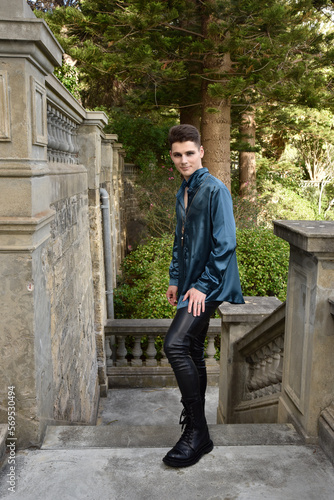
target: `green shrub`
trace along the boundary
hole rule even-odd
[[[271,225],[271,221],[280,219],[285,220],[315,220],[320,218],[317,212],[316,202],[305,197],[298,193],[298,190],[295,188],[285,186],[280,183],[268,180],[262,183],[261,191],[259,194],[259,200],[258,223],[263,224]]]
[[[166,297],[166,293],[169,282],[169,274],[168,272],[171,259],[173,239],[172,235],[166,235],[160,238],[156,238],[152,237],[146,245],[141,245],[124,259],[122,263],[122,277],[114,293],[115,313],[116,318],[173,318],[176,309],[169,305]]]
[[[289,257],[289,247],[288,243],[274,235],[271,229],[257,227],[250,229],[242,229],[237,230],[237,255],[242,291],[245,296],[275,296],[283,302],[286,298],[286,293]]]
[[[148,244],[139,246],[124,259],[122,265],[122,276],[114,293],[115,309],[115,317],[120,318],[173,318],[176,310],[167,303],[166,294],[169,282],[169,268],[171,257],[173,239],[172,235],[165,235],[161,238],[151,238]],[[260,296],[275,295],[281,300],[285,300],[287,279],[289,252],[288,244],[273,234],[272,230],[257,227],[250,229],[237,229],[237,252],[240,276],[243,294],[247,296]]]

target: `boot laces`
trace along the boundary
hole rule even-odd
[[[182,427],[181,428],[181,433],[184,429],[184,427],[187,427],[191,420],[189,415],[187,413],[185,408],[184,408],[181,413],[179,421],[179,423]]]
[[[187,413],[186,409],[184,408],[181,413],[179,423],[182,427],[181,428],[182,436],[181,440],[188,442],[191,440],[193,433],[193,429],[192,420],[191,416]]]

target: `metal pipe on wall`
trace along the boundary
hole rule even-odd
[[[113,270],[112,259],[111,236],[110,210],[109,195],[106,189],[100,187],[100,195],[102,216],[103,232],[104,259],[105,267],[106,294],[107,300],[107,315],[108,319],[114,319],[113,287]]]

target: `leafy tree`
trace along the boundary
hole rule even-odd
[[[82,94],[84,105],[124,105],[130,101],[144,109],[178,108],[182,120],[197,122],[201,106],[203,144],[206,151],[205,161],[211,172],[229,185],[230,168],[230,106],[240,108],[243,123],[250,121],[246,115],[256,107],[270,103],[291,103],[309,106],[330,106],[334,103],[331,88],[332,32],[323,30],[324,8],[330,8],[327,1],[300,0],[295,2],[285,0],[227,1],[170,0],[166,2],[154,0],[130,0],[126,2],[111,0],[83,0],[78,8],[57,9],[46,18],[72,57],[78,61],[86,86]],[[253,146],[245,137],[246,152],[253,153]]]
[[[315,217],[323,213],[330,218],[330,210],[333,206],[330,186],[334,181],[333,161],[334,135],[333,137],[334,116],[330,111],[294,106],[285,106],[271,110],[263,108],[257,114],[259,138],[265,158],[262,161],[262,165],[267,157],[270,166],[269,171],[274,172],[286,181],[288,178],[298,180],[298,184],[291,183],[291,188],[302,196],[310,198],[311,203],[312,189],[301,191],[301,184],[307,185],[307,181],[311,181],[314,187],[313,199],[317,198],[318,207],[315,213]],[[285,164],[285,172],[281,169]]]

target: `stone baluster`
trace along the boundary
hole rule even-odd
[[[116,366],[121,367],[127,366],[128,362],[126,358],[127,352],[127,350],[125,346],[125,341],[126,337],[124,336],[118,336],[117,339],[117,343],[118,345],[116,353],[116,358],[117,358],[116,362]]]
[[[48,103],[47,108],[47,120],[48,140],[48,147],[50,150],[55,149],[56,143],[54,135],[53,116],[53,108]]]
[[[55,133],[57,142],[56,159],[57,162],[61,162],[60,147],[61,149],[62,139],[60,129],[60,120],[61,122],[60,112],[57,110],[56,109],[55,116]]]
[[[149,335],[148,338],[148,347],[146,353],[147,355],[146,366],[157,366],[157,361],[155,358],[155,357],[157,353],[155,346],[155,336],[151,335]]]
[[[280,349],[279,353],[280,355],[280,359],[279,364],[277,368],[277,377],[280,384],[281,386],[282,380],[283,371],[284,359],[284,336],[281,336],[275,340],[275,343],[278,349]]]
[[[68,153],[70,148],[69,140],[68,139],[68,134],[67,119],[63,114],[61,122],[61,129],[63,140],[63,145],[62,150],[66,153]]]
[[[166,367],[170,366],[169,362],[163,349],[163,347],[162,346],[161,353],[162,357],[160,361],[160,366],[162,367]]]
[[[48,160],[51,161],[55,161],[55,154],[54,154],[58,146],[58,142],[56,137],[55,126],[55,112],[54,108],[50,105],[48,105],[47,108],[47,117],[48,139]]]
[[[73,146],[73,150],[72,155],[73,163],[77,164],[78,162],[78,156],[79,148],[77,138],[77,131],[78,127],[77,125],[73,123],[73,125],[71,128],[71,138]]]
[[[110,343],[111,339],[110,337],[106,337],[105,340],[105,345],[106,359],[106,363],[107,367],[109,367],[113,366],[112,353],[112,351]]]
[[[278,370],[281,358],[281,349],[277,346],[275,342],[272,342],[270,345],[273,354],[272,355],[272,365],[269,371],[268,376],[271,383],[275,385],[280,383],[281,382],[281,378],[278,374]]]
[[[260,368],[259,361],[259,360],[256,354],[252,355],[249,360],[250,368],[249,373],[249,377],[247,385],[248,390],[252,393],[254,391],[258,388],[257,377],[257,373]]]
[[[64,129],[67,145],[67,151],[69,155],[73,152],[73,146],[71,138],[71,121],[69,118],[65,117],[64,124]]]
[[[206,350],[206,354],[207,356],[206,361],[206,365],[215,365],[218,363],[217,362],[214,357],[216,353],[215,344],[215,333],[210,334],[209,332],[208,334],[208,342]]]
[[[266,387],[267,383],[267,353],[265,348],[260,349],[260,355],[259,355],[261,359],[260,364],[259,383],[259,388],[262,389]]]
[[[141,346],[141,336],[139,335],[140,336],[135,336],[134,347],[132,351],[133,357],[133,359],[131,361],[131,366],[135,366],[138,367],[143,365],[143,361],[142,361],[141,357],[143,353]]]
[[[255,390],[257,390],[261,388],[262,384],[263,361],[263,359],[260,351],[257,351],[254,356],[254,357],[256,361],[254,368],[254,375],[252,381]]]

